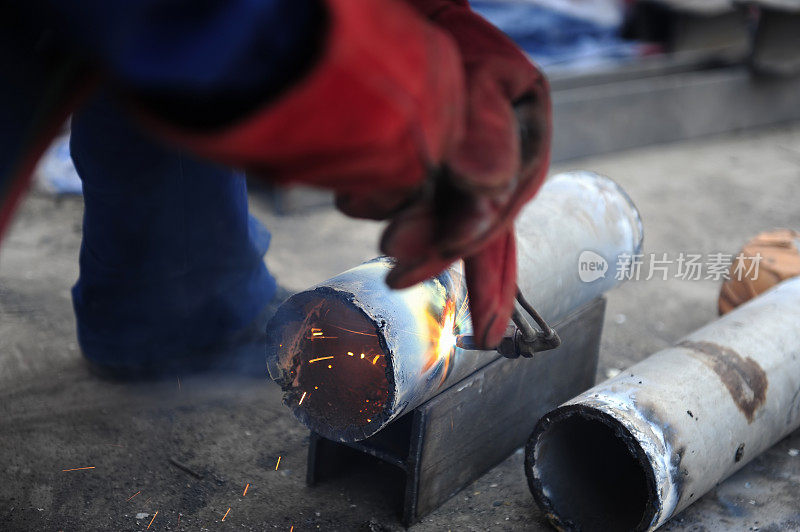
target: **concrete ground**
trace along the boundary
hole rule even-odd
[[[113,384],[91,376],[82,363],[75,337],[69,290],[76,277],[82,206],[80,199],[57,199],[35,194],[28,197],[0,251],[0,530],[15,530],[279,530],[400,530],[389,487],[362,475],[309,488],[304,483],[308,433],[280,403],[280,389],[261,378],[180,377],[157,384]],[[638,150],[559,165],[554,171],[577,167],[607,174],[623,185],[643,212],[646,250],[675,259],[681,253],[734,253],[749,236],[772,227],[800,227],[800,126],[796,125]],[[615,373],[715,318],[719,282],[674,279],[631,282],[610,294],[598,380]],[[796,431],[664,526],[669,530],[800,530],[800,433]],[[265,197],[253,195],[253,211],[275,233],[267,263],[286,287],[301,289],[375,255],[380,225],[345,219],[332,210],[285,216],[272,215]],[[447,502],[412,530],[547,530],[547,525],[527,490],[519,451]]]

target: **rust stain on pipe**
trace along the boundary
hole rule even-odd
[[[695,356],[714,371],[726,387],[738,408],[745,416],[750,424],[754,421],[755,412],[765,403],[768,382],[766,374],[756,361],[749,357],[744,358],[732,349],[707,341],[682,341],[676,345],[692,350]]]

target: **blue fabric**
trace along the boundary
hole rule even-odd
[[[23,2],[0,2],[0,210],[9,197],[12,179],[26,150],[31,150],[31,135],[49,125],[37,122],[37,115],[56,87],[54,77],[60,68],[53,63],[54,55],[90,59],[125,90],[140,90],[153,94],[159,91],[202,99],[228,95],[234,102],[246,95],[245,110],[274,96],[308,66],[310,44],[315,42],[323,16],[319,0],[27,0]]]
[[[187,89],[194,93],[251,91],[265,86],[274,77],[279,85],[286,72],[297,70],[297,50],[313,40],[312,31],[316,28],[319,2],[315,0],[35,0],[30,3],[58,22],[56,28],[85,55],[92,57],[128,89]]]
[[[615,25],[604,25],[564,13],[524,0],[470,0],[471,7],[504,32],[522,48],[541,66],[545,68],[559,65],[588,65],[626,60],[636,56],[638,52],[638,44],[623,40],[619,35],[619,27]]]
[[[81,349],[89,359],[110,366],[158,366],[196,351],[223,344],[252,322],[275,294],[275,282],[261,260],[269,244],[269,232],[248,214],[245,177],[159,145],[144,136],[112,102],[100,95],[83,108],[72,120],[71,154],[83,183],[85,205],[79,279],[72,292]]]
[[[31,136],[31,127],[42,101],[46,99],[52,76],[45,61],[35,55],[37,41],[40,37],[41,29],[34,23],[24,18],[16,17],[17,12],[0,2],[0,208],[2,208],[12,176],[18,171],[17,167],[25,149],[30,149]]]

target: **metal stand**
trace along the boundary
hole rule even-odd
[[[401,510],[402,522],[407,526],[413,524],[524,445],[541,415],[594,384],[606,299],[598,298],[556,325],[562,340],[561,347],[526,358],[510,359],[499,357],[402,417],[375,435],[360,442],[345,444],[329,440],[311,432],[306,480],[309,485],[341,475],[354,456],[366,454],[399,468],[404,474],[404,499]]]

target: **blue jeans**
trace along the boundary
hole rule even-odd
[[[80,252],[80,277],[72,291],[80,346],[87,359],[110,367],[166,367],[197,352],[224,346],[257,317],[273,297],[277,285],[262,261],[271,235],[248,213],[245,177],[161,145],[144,134],[107,97],[98,96],[86,106],[72,120],[71,154],[83,184],[85,204],[82,245]]]

